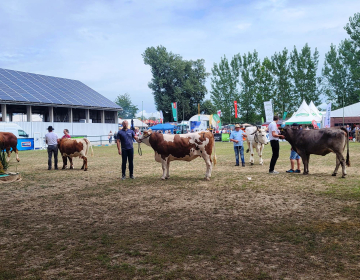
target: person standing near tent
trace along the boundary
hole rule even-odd
[[[269,137],[272,150],[272,156],[269,169],[269,173],[272,174],[278,174],[280,173],[274,170],[277,160],[279,156],[279,148],[280,150],[279,142],[279,138],[282,139],[286,138],[282,135],[280,135],[280,131],[278,129],[277,124],[279,120],[279,116],[274,116],[273,120],[274,121],[269,124]]]
[[[138,138],[135,134],[133,130],[129,129],[128,126],[129,125],[127,121],[123,121],[122,124],[123,128],[118,132],[117,141],[118,154],[122,156],[122,180],[126,180],[126,168],[127,160],[129,163],[129,170],[131,180],[136,178],[133,175],[133,162],[134,154],[133,143],[133,139],[137,140]]]
[[[242,163],[242,166],[245,167],[244,153],[243,142],[243,137],[247,137],[247,136],[241,129],[240,131],[240,126],[241,125],[237,124],[235,126],[235,131],[232,131],[230,135],[230,141],[233,142],[234,142],[234,149],[236,162],[235,166],[239,166],[239,152],[240,154],[241,159]]]

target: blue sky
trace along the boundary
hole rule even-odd
[[[140,110],[143,102],[146,117],[156,112],[152,94],[147,85],[151,78],[150,68],[144,64],[141,55],[147,47],[162,45],[169,51],[180,55],[185,59],[205,59],[206,70],[211,73],[211,68],[224,54],[230,59],[234,54],[257,50],[261,59],[285,48],[292,50],[295,44],[300,49],[306,42],[313,50],[316,46],[320,53],[320,68],[331,43],[337,44],[348,36],[343,28],[348,21],[349,17],[360,11],[360,1],[351,1],[347,0],[291,1],[276,0],[252,1],[213,0],[209,1],[171,0],[135,1],[99,1],[65,0],[61,1],[29,0],[13,0],[0,2],[0,67],[11,69],[80,80],[113,101],[118,94],[129,93],[134,103]],[[206,86],[210,92],[210,78]]]

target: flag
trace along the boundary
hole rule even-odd
[[[172,108],[173,118],[176,123],[178,119],[177,116],[177,102],[173,102],[172,104],[171,102]]]
[[[160,122],[163,123],[163,113],[160,109]]]
[[[238,113],[237,110],[238,112],[237,108],[238,110],[237,101],[234,101],[235,114],[235,118],[238,118]]]
[[[284,121],[287,115],[287,113],[286,110],[283,114],[283,119]]]
[[[213,115],[210,114],[209,119],[209,127],[212,127]]]
[[[220,118],[222,115],[222,114],[221,110],[219,110],[218,109],[217,114]]]
[[[325,118],[324,125],[325,128],[330,128],[330,123],[331,107],[331,103],[330,103],[327,105]]]
[[[264,118],[262,116],[261,121],[263,125],[264,122]]]

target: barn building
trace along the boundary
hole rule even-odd
[[[107,134],[112,128],[117,130],[118,120],[117,112],[123,109],[122,108],[86,85],[80,81],[5,69],[0,68],[0,89],[1,121],[5,121],[16,122],[28,132],[30,137],[34,137],[35,132],[42,133],[48,125],[53,125],[58,133],[62,132],[62,128],[68,128],[72,134],[82,135],[97,134],[95,135]],[[20,114],[22,119],[17,119]]]

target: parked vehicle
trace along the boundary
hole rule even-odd
[[[10,132],[14,134],[17,138],[28,138],[29,136],[19,125],[14,123],[8,122],[0,122],[0,132]]]

